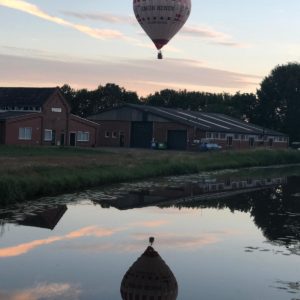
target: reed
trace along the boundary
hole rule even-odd
[[[16,148],[11,152],[3,155],[4,151],[0,146],[0,157],[6,161],[17,159],[20,163],[11,168],[9,163],[1,169],[0,180],[0,204],[7,204],[24,201],[30,199],[76,191],[92,187],[116,183],[132,181],[163,176],[188,174],[214,170],[231,169],[259,166],[265,166],[300,163],[300,151],[288,150],[266,150],[231,152],[199,153],[158,152],[154,151],[144,152],[135,151],[110,153],[111,152],[83,149],[71,149],[57,150],[57,148],[41,148],[33,150],[29,148]],[[62,163],[68,158],[68,164]],[[88,160],[83,159],[88,156]]]

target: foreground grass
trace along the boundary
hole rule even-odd
[[[169,175],[180,175],[207,171],[257,166],[264,166],[300,163],[300,151],[286,150],[265,150],[234,152],[202,153],[188,153],[181,152],[130,150],[106,151],[102,150],[45,148],[36,148],[0,147],[0,204],[6,204],[23,201],[42,196],[54,195],[102,185]]]

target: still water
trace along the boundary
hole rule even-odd
[[[202,174],[198,175],[166,178],[152,181],[126,184],[51,198],[46,198],[0,209],[0,300],[89,299],[112,300],[122,299],[120,289],[122,281],[123,299],[142,300],[245,299],[300,300],[300,169],[294,168],[278,169],[246,170],[239,172]],[[153,247],[126,273],[133,264],[144,252],[149,245],[149,237],[155,237]]]

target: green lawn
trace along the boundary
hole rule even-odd
[[[292,150],[258,150],[237,152],[233,151],[206,153],[162,151],[127,149],[96,149],[33,147],[22,147],[0,146],[0,203],[5,204],[22,201],[42,196],[59,194],[107,184],[170,175],[177,175],[224,169],[249,167],[254,166],[266,166],[284,164],[295,164],[300,163],[300,151]]]

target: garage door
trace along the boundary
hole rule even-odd
[[[187,146],[187,131],[185,130],[169,130],[168,133],[168,149],[175,150],[186,150]]]
[[[136,148],[150,148],[153,135],[153,123],[151,122],[132,122],[131,131],[131,147]]]

